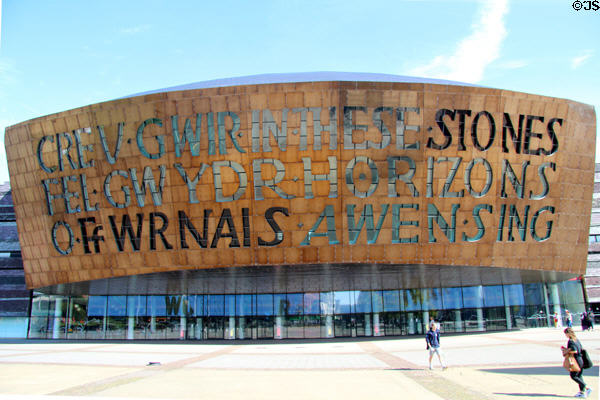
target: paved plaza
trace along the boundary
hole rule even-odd
[[[0,399],[44,399],[49,400],[86,398],[115,399],[300,399],[379,399],[465,399],[469,400],[502,399],[506,400],[571,398],[579,390],[562,367],[560,346],[567,343],[561,329],[540,328],[518,331],[460,335],[442,335],[442,345],[449,368],[443,371],[436,362],[432,371],[428,369],[424,337],[306,341],[216,342],[170,342],[166,343],[17,341],[0,343]],[[582,344],[591,353],[595,366],[584,373],[585,380],[593,390],[591,398],[599,399],[600,328],[594,332],[577,332]]]

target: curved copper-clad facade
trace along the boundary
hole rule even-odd
[[[321,81],[317,82],[254,84],[161,92],[100,103],[27,121],[7,128],[5,138],[13,194],[27,282],[30,288],[116,277],[191,269],[316,264],[358,264],[467,266],[552,271],[581,274],[585,271],[594,176],[595,118],[593,107],[572,101],[503,90],[459,85],[404,82]]]

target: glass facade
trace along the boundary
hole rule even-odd
[[[577,314],[584,311],[584,299],[580,281],[572,280],[562,282],[405,289],[321,291],[278,293],[113,295],[54,295],[34,293],[28,338],[77,339],[163,339],[200,340],[223,339],[288,339],[412,335],[425,333],[431,317],[440,323],[442,332],[474,332],[548,326],[553,322],[552,316],[555,312],[562,316],[567,308],[575,315],[574,322],[578,321]]]

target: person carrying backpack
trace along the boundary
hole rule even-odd
[[[582,377],[584,366],[583,354],[582,353],[583,350],[580,342],[577,338],[572,328],[566,328],[564,331],[565,336],[568,338],[567,347],[561,346],[564,359],[565,359],[563,365],[569,372],[571,379],[577,383],[579,387],[579,392],[574,396],[584,398],[588,397],[592,390],[592,389],[588,387]]]

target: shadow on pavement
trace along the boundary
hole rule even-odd
[[[531,375],[564,375],[568,376],[568,372],[564,368],[560,366],[553,367],[521,367],[501,368],[479,369],[483,372],[493,373],[508,374]],[[584,380],[586,376],[594,377],[599,375],[599,367],[595,366],[591,368],[583,371]]]
[[[498,395],[516,396],[525,397],[545,397],[564,398],[573,398],[573,396],[557,395],[558,394],[548,393],[506,393],[496,392],[493,394]]]

